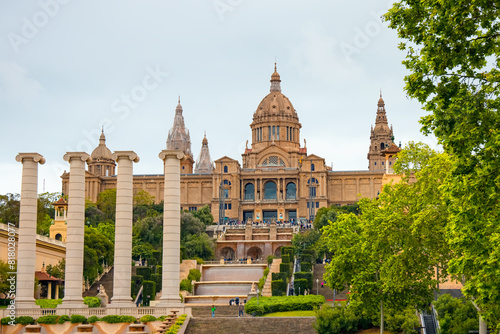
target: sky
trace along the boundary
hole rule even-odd
[[[292,102],[301,123],[301,146],[307,140],[308,153],[321,156],[334,171],[351,170],[367,170],[370,129],[374,123],[380,90],[385,101],[388,121],[394,128],[395,142],[422,141],[437,149],[437,139],[421,135],[418,121],[424,114],[419,103],[408,98],[404,90],[404,76],[409,74],[401,63],[405,55],[398,47],[397,34],[379,17],[389,9],[393,1],[381,0],[342,1],[338,0],[114,0],[102,1],[53,0],[25,1],[8,0],[0,2],[0,194],[20,193],[22,165],[14,159],[19,152],[37,152],[45,157],[47,163],[39,166],[39,192],[61,192],[60,176],[70,165],[62,159],[66,151],[84,151],[90,154],[96,146],[102,127],[111,151],[134,150],[142,160],[134,166],[134,174],[161,174],[163,166],[157,154],[165,148],[168,131],[172,127],[177,101],[180,95],[186,127],[190,130],[194,159],[198,157],[205,131],[213,161],[226,155],[241,162],[246,140],[251,143],[250,122],[259,102],[269,93],[270,79],[276,61],[281,80],[282,91]]]

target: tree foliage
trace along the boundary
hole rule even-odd
[[[499,111],[500,99],[500,63],[499,59],[500,49],[500,4],[497,0],[489,1],[459,1],[401,0],[384,16],[403,41],[399,47],[408,53],[403,63],[410,72],[405,78],[407,94],[417,99],[428,113],[420,120],[425,133],[434,133],[444,148],[455,159],[451,168],[452,176],[444,187],[449,202],[450,222],[448,227],[449,243],[456,255],[450,262],[450,273],[466,277],[463,293],[469,298],[474,298],[484,317],[492,328],[500,329],[500,277],[497,264],[500,251],[500,211],[498,205],[500,198],[500,115]]]
[[[212,225],[214,222],[214,218],[212,214],[211,213],[211,209],[209,205],[206,205],[196,211],[192,211],[193,216],[199,219],[206,226]]]

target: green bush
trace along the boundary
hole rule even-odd
[[[265,268],[263,274],[264,277],[267,277],[270,271],[270,269],[269,268]]]
[[[291,268],[289,267],[291,267],[290,263],[281,263],[280,266],[280,272],[282,272],[286,273],[286,276],[289,277],[291,273]]]
[[[272,280],[271,284],[272,296],[282,296],[286,294],[286,287],[287,285],[285,280],[285,282],[281,279],[277,280]]]
[[[276,257],[273,255],[269,255],[267,258],[267,264],[270,265],[271,265],[273,261]]]
[[[180,283],[180,290],[187,291],[191,293],[192,293],[192,287],[191,280],[187,279],[183,279]]]
[[[295,279],[294,282],[294,288],[295,294],[305,295],[304,294],[306,289],[308,289],[308,287],[309,283],[307,279]]]
[[[151,322],[156,320],[156,317],[155,317],[151,315],[145,315],[141,317],[140,320],[142,323],[146,323]]]
[[[138,267],[136,270],[136,275],[141,276],[142,276],[144,281],[149,280],[147,281],[151,280],[151,268],[149,267]]]
[[[308,262],[301,262],[301,271],[304,272],[312,272],[312,264]]]
[[[59,317],[58,315],[44,315],[46,316],[42,316],[37,319],[36,322],[40,324],[56,324]]]
[[[410,307],[402,312],[391,310],[384,314],[385,318],[385,325],[388,330],[393,333],[413,334],[415,332],[414,328],[419,327],[419,320],[415,313],[415,309],[411,307]],[[468,333],[467,331],[463,333]]]
[[[264,286],[267,278],[268,277],[264,276],[260,278],[258,284],[259,291],[262,292]]]
[[[472,303],[462,298],[454,298],[448,294],[443,294],[434,303],[438,316],[441,332],[442,334],[463,333],[468,333],[469,330],[478,330],[478,325],[479,321],[477,311]]]
[[[194,269],[190,269],[189,274],[187,278],[191,280],[192,281],[200,281],[201,277],[201,272],[199,270],[192,268]]]
[[[132,316],[128,316],[122,315],[123,316],[115,315],[108,315],[103,317],[99,320],[106,322],[107,323],[133,323],[137,320],[136,318]],[[89,317],[89,321],[90,323],[90,319]]]
[[[305,253],[301,254],[300,258],[301,264],[302,266],[302,263],[306,262],[307,263],[312,263],[314,259],[312,255],[310,254],[303,254]]]
[[[352,310],[345,307],[333,307],[326,305],[322,305],[321,308],[316,310],[316,322],[312,325],[318,334],[350,334],[355,333],[358,329],[361,318],[355,314]]]
[[[5,317],[1,319],[1,324],[4,325],[10,325],[8,324],[13,322],[15,324],[19,324],[26,325],[33,324],[36,322],[35,321],[32,317],[28,316],[19,316],[21,317],[16,317],[13,319],[12,319],[9,317]]]
[[[161,251],[157,250],[153,250],[151,254],[152,254],[152,258],[156,259],[157,263],[161,263],[162,262]]]
[[[245,306],[245,311],[250,314],[256,313],[254,314],[261,315],[276,312],[281,312],[303,310],[312,310],[320,306],[325,302],[325,297],[318,295],[311,295],[307,296],[296,296],[264,297],[259,298],[259,303],[257,306],[257,298],[253,298],[248,301]]]
[[[281,279],[286,282],[287,277],[286,274],[287,273],[281,272],[277,273],[272,273],[272,280],[277,280]]]
[[[94,315],[94,316],[89,317],[87,320],[88,323],[91,324],[95,323],[96,322],[101,320],[100,318]]]
[[[84,304],[88,306],[90,308],[97,308],[101,306],[101,300],[97,297],[93,297],[87,296],[89,297],[84,297]]]
[[[36,301],[35,299],[35,304],[40,306],[42,308],[56,308],[57,306],[58,305],[62,303],[62,299],[37,299]]]
[[[155,298],[156,291],[155,288],[155,282],[151,281],[144,281],[143,284],[143,296],[144,304],[145,306],[149,306],[149,304],[150,300],[154,300]]]
[[[65,322],[70,321],[70,317],[67,315],[62,315],[57,319],[57,323],[59,324],[63,324]]]
[[[290,255],[286,254],[283,254],[281,258],[282,258],[282,263],[285,264],[289,264],[290,262]]]
[[[184,322],[187,316],[186,314],[182,314],[184,315],[179,316],[175,323],[169,329],[166,333],[167,334],[177,334],[178,332],[178,331]]]
[[[312,290],[313,288],[313,274],[310,272],[296,272],[294,275],[295,282],[298,279],[306,279],[308,283],[306,288],[309,290]]]
[[[294,256],[294,248],[290,246],[285,246],[281,247],[281,256],[288,254],[292,259]]]
[[[87,322],[87,320],[85,316],[81,315],[72,314],[70,318],[70,322],[73,324],[77,323],[81,323],[83,324]]]
[[[131,294],[132,298],[135,299],[142,285],[144,279],[142,276],[136,275],[132,275]]]
[[[155,283],[155,290],[157,291],[161,291],[162,283],[162,275],[160,274],[153,274],[152,277],[152,279]]]

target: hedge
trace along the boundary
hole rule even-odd
[[[35,304],[40,306],[42,308],[56,308],[57,306],[58,305],[62,303],[62,299],[37,299],[36,301],[35,299]]]
[[[192,293],[192,287],[191,280],[190,280],[186,278],[186,279],[181,280],[180,285],[180,290],[187,291],[190,293]]]
[[[147,267],[138,267],[136,270],[136,275],[141,276],[142,276],[144,281],[149,280],[147,281],[151,280],[151,268]]]
[[[278,280],[283,279],[281,280],[286,281],[287,275],[286,277],[286,273],[282,272],[277,272],[279,273],[272,273],[272,280],[275,281],[273,280]]]
[[[301,264],[301,271],[304,272],[312,272],[312,264],[308,262],[304,262],[302,263]]]
[[[161,291],[162,283],[162,275],[160,274],[153,274],[152,277],[152,281],[156,282],[155,283],[155,290],[157,291]]]
[[[156,317],[155,317],[151,315],[145,315],[141,317],[140,320],[142,323],[146,323],[151,322],[156,320]]]
[[[295,279],[294,282],[294,290],[296,294],[304,295],[305,289],[309,289],[308,288],[309,283],[307,279]]]
[[[93,297],[87,296],[89,297],[84,297],[84,304],[88,306],[90,308],[97,308],[101,306],[101,300],[97,297]]]
[[[188,279],[196,281],[200,281],[201,277],[201,272],[198,270],[193,268],[189,270]]]
[[[281,263],[280,266],[280,272],[286,273],[286,276],[289,277],[291,273],[291,268],[289,267],[291,267],[289,263]]]
[[[298,272],[294,274],[294,278],[295,280],[300,279],[306,279],[308,282],[308,284],[306,288],[310,290],[313,288],[313,274],[310,272]]]
[[[287,287],[286,280],[284,283],[284,281],[280,279],[278,280],[274,280],[271,282],[272,296],[282,296],[286,294],[286,285]]]
[[[34,324],[35,322],[34,318],[33,318],[29,316],[19,316],[21,317],[16,317],[13,319],[12,319],[9,317],[5,317],[1,319],[1,324],[4,325],[8,325],[14,321],[13,324],[20,324],[25,325]]]
[[[155,292],[156,294],[155,286],[155,282],[146,280],[146,281],[143,282],[143,299],[144,303],[142,303],[146,306],[149,306],[149,301],[155,299]],[[149,297],[149,298],[147,297],[148,295]]]
[[[137,275],[133,275],[132,278],[131,291],[131,295],[133,299],[135,299],[141,287],[144,280],[142,276]]]
[[[308,254],[302,254],[300,257],[301,265],[303,262],[312,263],[314,259],[314,257],[312,255]]]
[[[57,324],[59,316],[57,315],[44,315],[46,316],[42,316],[37,319],[37,323],[42,324]]]
[[[81,315],[72,314],[70,318],[70,322],[73,324],[78,323],[82,323],[82,324],[87,322],[87,320],[85,316]]]
[[[136,322],[137,319],[135,317],[131,316],[121,315],[106,315],[99,320],[104,321],[107,323],[132,323]],[[89,317],[89,321],[90,323],[90,319]]]
[[[287,254],[291,257],[289,258],[293,258],[294,254],[294,250],[293,247],[288,246],[284,246],[282,247],[281,248],[281,255],[284,256],[282,255]]]
[[[257,306],[257,299],[253,298],[248,301],[245,306],[245,311],[250,314],[262,315],[269,313],[302,310],[312,310],[320,306],[325,302],[325,298],[320,295],[309,295],[307,296],[292,296],[270,297],[263,297],[259,298],[259,303]]]
[[[290,263],[290,255],[288,254],[283,254],[281,258],[282,258],[282,263],[286,264]]]
[[[87,320],[88,323],[91,324],[95,323],[96,322],[101,320],[100,318],[94,315],[94,316],[89,317]]]

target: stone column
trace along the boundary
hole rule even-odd
[[[34,291],[36,255],[36,239],[37,217],[37,193],[38,171],[38,163],[43,164],[46,162],[43,156],[37,153],[19,153],[16,157],[16,161],[21,162],[23,166],[20,205],[20,211],[18,237],[17,272],[16,301],[17,308],[35,308]]]
[[[180,271],[180,162],[185,156],[181,151],[171,150],[163,150],[159,155],[160,159],[164,161],[164,202],[163,225],[163,250],[162,273],[162,296],[159,303],[155,306],[160,307],[178,307],[182,306],[179,295]]]
[[[63,158],[70,163],[70,170],[68,192],[68,207],[67,230],[66,257],[65,282],[65,295],[60,308],[84,308],[88,307],[83,303],[82,291],[83,271],[84,241],[84,222],[85,200],[85,162],[90,163],[92,160],[88,154],[84,152],[67,152]]]
[[[115,151],[112,157],[118,163],[117,178],[116,215],[115,228],[114,268],[113,287],[113,295],[111,302],[111,307],[135,307],[131,297],[131,283],[132,239],[133,201],[133,162],[138,162],[139,158],[135,152],[131,151]]]

